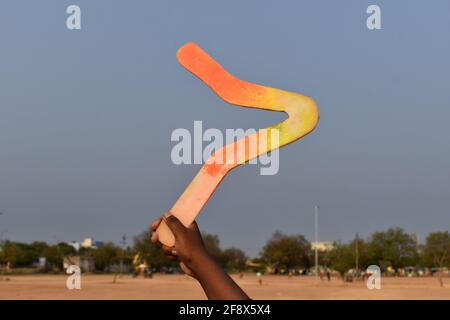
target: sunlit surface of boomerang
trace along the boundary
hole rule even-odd
[[[287,113],[287,119],[270,127],[264,128],[233,143],[225,146],[211,155],[195,177],[179,198],[170,211],[174,215],[186,226],[190,225],[194,220],[227,173],[232,169],[250,160],[274,149],[288,144],[310,133],[317,125],[319,118],[319,114],[316,104],[312,98],[299,94],[256,84],[238,79],[229,73],[195,43],[187,43],[178,50],[177,57],[179,63],[203,81],[220,97],[228,103],[240,106],[283,112]],[[157,231],[160,242],[171,247],[175,241],[172,233],[166,224],[162,222]],[[278,141],[271,141],[273,131],[277,131]],[[241,143],[245,143],[245,148],[236,147]],[[231,157],[235,161],[227,161]]]

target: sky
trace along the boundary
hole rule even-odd
[[[0,235],[15,241],[80,241],[86,237],[118,243],[125,233],[130,243],[133,236],[145,230],[150,222],[171,207],[199,169],[201,165],[174,165],[170,159],[172,131],[178,128],[193,130],[194,120],[202,120],[204,128],[262,128],[284,119],[283,115],[260,110],[230,107],[177,63],[176,50],[188,41],[195,41],[228,70],[241,79],[311,96],[318,103],[321,119],[315,131],[303,139],[280,150],[280,168],[277,175],[261,176],[257,165],[242,166],[230,172],[203,210],[197,220],[202,231],[219,235],[222,247],[237,246],[255,257],[276,229],[288,234],[302,234],[312,241],[314,229],[314,205],[320,205],[319,238],[325,241],[352,239],[357,232],[365,238],[375,231],[397,226],[417,235],[422,242],[430,231],[450,230],[450,2],[445,0],[425,1],[323,1],[212,1],[2,0],[0,6],[0,210]],[[68,30],[66,8],[73,3],[81,7],[81,30]],[[366,9],[372,3],[381,7],[381,30],[368,30]]]

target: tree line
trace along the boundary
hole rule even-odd
[[[395,270],[411,267],[418,268],[442,269],[450,267],[450,235],[448,231],[429,233],[424,244],[420,244],[415,236],[406,232],[400,228],[391,228],[387,230],[375,232],[365,239],[357,237],[349,242],[335,241],[330,249],[319,253],[319,263],[321,267],[336,271],[343,275],[349,270],[356,269],[364,270],[370,265],[378,265],[382,271]],[[111,272],[111,266],[121,264],[132,265],[136,255],[150,268],[155,271],[177,270],[177,264],[167,260],[159,245],[150,242],[150,232],[146,231],[134,237],[133,245],[127,247],[119,246],[111,242],[106,243],[96,248],[81,248],[77,251],[74,247],[66,243],[60,243],[53,245],[42,242],[23,243],[10,241],[4,241],[0,245],[0,264],[4,266],[8,264],[11,268],[28,268],[34,266],[40,257],[44,257],[46,261],[45,271],[52,272],[63,272],[63,257],[72,256],[90,257],[95,262],[95,272]],[[302,235],[287,235],[277,230],[266,243],[257,258],[251,259],[240,249],[235,247],[222,249],[217,235],[203,234],[203,239],[207,249],[228,272],[235,272],[250,270],[264,272],[268,270],[275,273],[305,273],[314,266],[314,253],[310,242]]]

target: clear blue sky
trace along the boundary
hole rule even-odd
[[[174,166],[170,160],[170,133],[177,128],[192,128],[194,120],[202,120],[205,128],[260,128],[282,119],[280,114],[229,107],[177,63],[175,52],[184,42],[195,41],[238,77],[266,85],[306,94],[315,98],[320,108],[321,120],[316,131],[304,139],[281,150],[280,172],[274,176],[260,176],[258,166],[240,167],[230,174],[204,209],[198,220],[202,230],[219,235],[223,246],[238,246],[255,256],[274,230],[313,237],[313,205],[321,205],[320,235],[323,240],[349,240],[358,231],[362,236],[396,225],[418,234],[422,241],[429,231],[450,229],[450,1],[211,1],[1,0],[0,5],[0,198],[0,232],[7,230],[6,237],[18,241],[44,240],[49,242],[79,240],[88,236],[101,240],[119,241],[122,234],[134,235],[146,229],[149,222],[171,206],[198,170],[199,166]],[[66,30],[66,6],[77,3],[82,9],[82,31]],[[382,31],[369,31],[366,27],[366,7],[377,3],[382,9]]]

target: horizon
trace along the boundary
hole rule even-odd
[[[118,241],[107,239],[99,239],[91,235],[74,240],[66,241],[46,241],[37,239],[32,241],[25,242],[19,241],[3,236],[0,241],[5,241],[18,242],[30,244],[34,242],[43,242],[49,245],[56,245],[60,243],[64,243],[69,244],[78,243],[81,249],[81,243],[88,239],[91,239],[93,243],[100,242],[103,244],[110,243],[120,247],[124,246],[123,240]],[[315,242],[314,239],[311,239],[302,234],[288,234],[280,230],[274,230],[266,240],[260,247],[260,251],[255,255],[250,254],[238,246],[227,247],[222,244],[220,237],[219,238],[219,245],[222,250],[232,248],[242,249],[250,259],[254,259],[260,257],[261,251],[266,243],[275,233],[280,232],[284,235],[289,236],[304,236],[307,241],[311,244]],[[400,228],[407,234],[415,237],[417,241],[417,245],[422,247],[426,242],[426,238],[421,238],[415,232],[410,232],[399,226],[393,226],[382,230],[375,230],[374,232],[383,232],[392,229]],[[353,237],[347,240],[337,239],[324,240],[319,238],[317,242],[321,243],[325,242],[338,243],[348,243],[357,238],[355,233]],[[129,248],[133,247],[135,238],[145,231],[131,235],[125,235],[127,240],[125,247]],[[364,241],[369,241],[373,234],[363,235],[358,233],[358,239]],[[429,233],[438,232],[450,232],[449,230],[434,230]],[[202,234],[217,235],[210,233],[207,230],[202,232]]]

